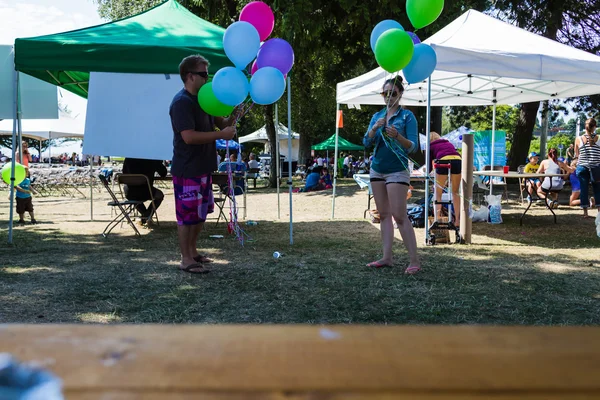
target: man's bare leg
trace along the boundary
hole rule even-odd
[[[183,269],[191,265],[197,263],[193,258],[193,254],[190,250],[190,243],[197,225],[178,225],[178,237],[181,254],[181,263],[179,268]],[[198,268],[192,268],[192,272],[200,271],[204,268],[202,266],[198,266]]]
[[[193,229],[191,235],[190,234],[188,245],[189,251],[192,256],[192,258],[197,257],[199,254],[197,250],[197,240],[201,231],[202,231],[204,224],[204,222],[200,222],[199,224],[195,225],[192,226]]]

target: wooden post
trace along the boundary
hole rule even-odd
[[[460,228],[461,242],[465,244],[471,244],[472,222],[470,215],[472,201],[473,187],[473,170],[474,152],[473,143],[474,141],[473,134],[463,134],[462,143],[462,175],[461,179],[462,193],[462,211],[460,217]]]

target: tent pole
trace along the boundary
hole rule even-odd
[[[340,105],[338,102],[336,105],[336,122],[335,139],[334,162],[333,186],[332,205],[331,219],[335,219],[335,205],[336,187],[337,181],[338,149],[339,143],[338,145],[339,133],[339,125],[337,122],[338,114],[339,116]]]
[[[93,221],[93,172],[92,163],[88,163],[90,164],[90,209],[90,220]]]
[[[289,194],[290,216],[290,245],[293,245],[293,231],[292,198],[293,189],[292,172],[292,136],[291,113],[291,80],[288,74],[287,80],[288,102],[288,180]]]
[[[10,202],[9,219],[8,244],[13,244],[13,232],[14,210],[15,187],[14,186],[15,179],[16,147],[16,143],[18,124],[18,120],[20,117],[21,112],[20,108],[19,89],[19,73],[15,70],[14,87],[14,112],[12,140],[11,159],[10,197],[9,204]]]
[[[493,114],[492,129],[491,152],[490,170],[493,171],[494,169],[495,147],[495,141],[496,119],[496,108],[497,102],[496,97],[497,91],[495,88],[493,91]],[[493,185],[493,180],[490,176],[490,195],[492,195]]]
[[[548,122],[549,108],[549,104],[547,100],[542,103],[542,122],[540,138],[540,154],[543,159],[547,153],[547,140],[549,123]]]
[[[427,99],[426,114],[426,148],[425,161],[426,165],[425,188],[425,242],[427,245],[429,238],[430,234],[429,225],[429,204],[431,195],[429,191],[429,185],[431,169],[430,150],[430,140],[431,118],[431,75],[428,79]]]
[[[280,202],[280,181],[281,177],[280,168],[280,161],[279,156],[280,152],[279,145],[280,145],[279,140],[279,129],[278,110],[278,106],[279,105],[275,104],[275,126],[276,130],[275,134],[276,148],[276,163],[277,189],[277,209],[278,221],[280,218],[280,211],[281,207]]]

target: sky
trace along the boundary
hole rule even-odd
[[[105,22],[98,16],[96,4],[91,0],[0,0],[0,44],[14,44],[14,39],[19,38],[37,36],[68,31],[90,26],[101,24]],[[59,100],[71,109],[74,115],[85,112],[87,101],[69,92],[59,89]],[[52,149],[52,154],[63,153],[81,152],[80,142],[70,142],[61,147]],[[6,148],[1,150],[6,153]]]

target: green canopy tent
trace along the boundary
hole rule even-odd
[[[183,58],[192,54],[201,54],[209,60],[213,72],[225,66],[232,65],[223,50],[222,40],[225,29],[199,18],[174,0],[169,0],[142,13],[123,19],[100,25],[68,32],[36,37],[15,39],[15,64],[16,70],[64,88],[87,99],[90,72],[147,73],[178,73],[178,65]]]
[[[311,150],[324,151],[335,150],[335,141],[336,135],[334,134],[324,141],[318,144],[311,146]],[[339,137],[338,142],[338,149],[345,151],[359,151],[364,150],[364,146],[356,145],[352,143],[341,137]]]
[[[211,62],[211,72],[232,64],[224,53],[222,42],[225,29],[201,19],[189,11],[175,0],[168,0],[163,3],[142,13],[123,19],[100,25],[67,32],[29,38],[20,38],[15,40],[15,101],[17,105],[13,130],[13,150],[16,143],[21,143],[19,84],[19,73],[24,73],[66,89],[84,98],[88,97],[90,72],[134,73],[141,74],[178,74],[178,66],[183,58],[192,54],[201,54]],[[11,198],[8,242],[12,244],[12,232],[14,187],[11,183]],[[14,178],[14,160],[11,167]]]

